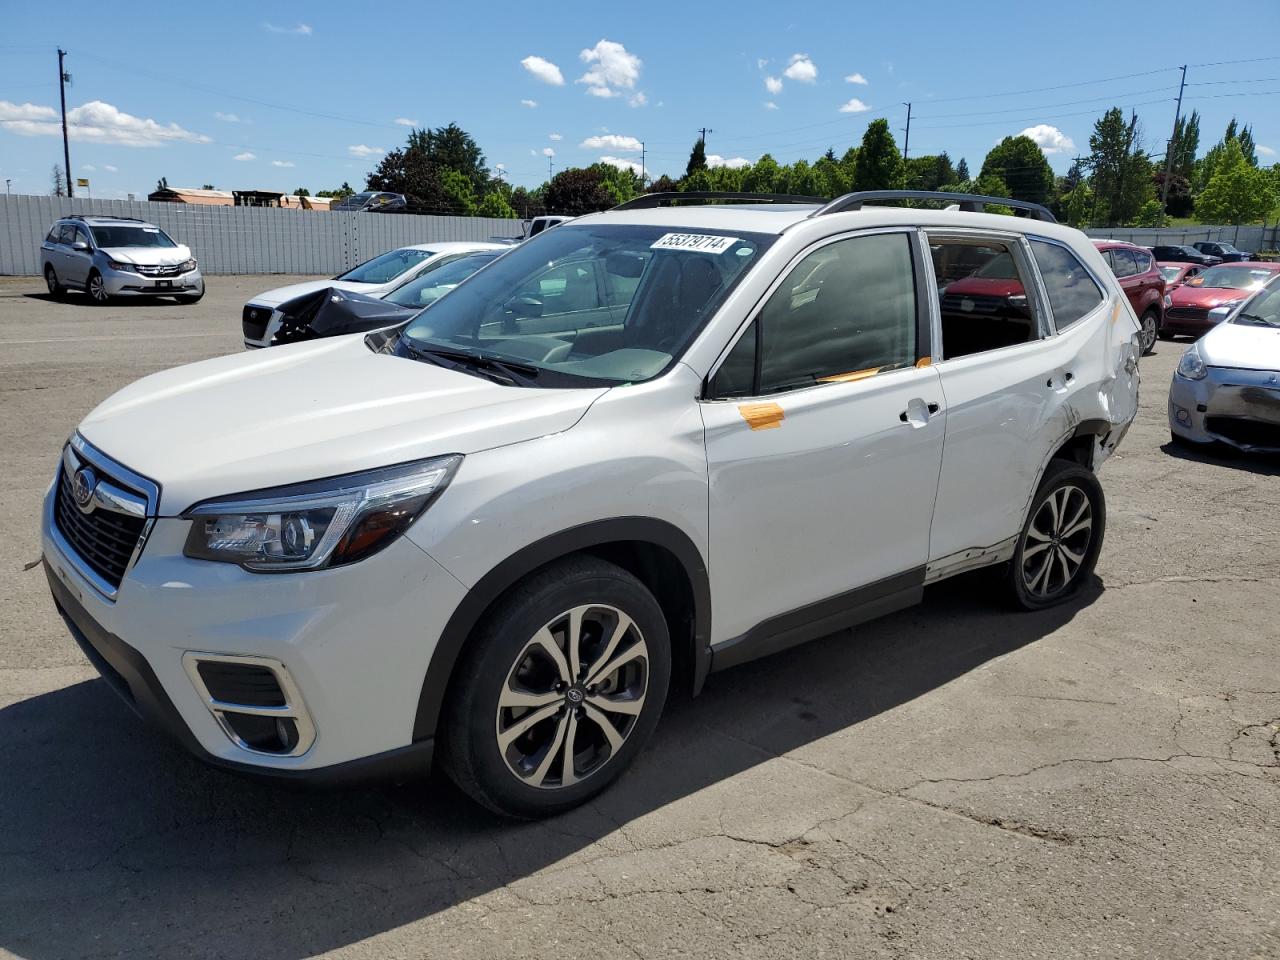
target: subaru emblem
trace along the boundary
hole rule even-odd
[[[86,466],[76,471],[73,480],[73,493],[76,501],[81,510],[87,513],[93,509],[92,501],[97,484],[97,478],[93,470]]]

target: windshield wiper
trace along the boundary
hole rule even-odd
[[[401,337],[401,345],[415,358],[443,365],[449,364],[471,367],[497,381],[511,385],[530,384],[536,379],[540,371],[539,367],[517,361],[508,361],[474,351],[420,346],[409,343],[407,337]],[[447,364],[440,364],[441,359]]]
[[[1260,324],[1272,327],[1280,326],[1280,323],[1273,322],[1259,315],[1250,313],[1240,313],[1234,318],[1238,321],[1246,321]]]

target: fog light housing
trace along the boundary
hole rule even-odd
[[[1184,426],[1191,426],[1191,418],[1189,413],[1186,409],[1179,407],[1175,407],[1175,418],[1178,423]]]

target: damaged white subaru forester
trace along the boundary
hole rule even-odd
[[[597,793],[629,765],[656,725],[670,687],[699,690],[708,674],[919,602],[925,584],[982,566],[1000,567],[1015,604],[1034,609],[1064,600],[1090,575],[1102,544],[1106,506],[1096,474],[1136,415],[1139,326],[1119,285],[1089,240],[1031,203],[889,190],[822,203],[744,195],[654,194],[546,232],[496,260],[399,328],[200,362],[145,378],[103,402],[71,436],[44,505],[43,552],[54,601],[86,654],[127,701],[215,765],[289,777],[336,777],[425,770],[434,758],[468,794],[492,810],[525,818],[564,810]],[[907,198],[954,201],[946,211],[868,204]],[[1023,217],[980,212],[986,202],[1013,206]]]

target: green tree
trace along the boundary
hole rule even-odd
[[[300,197],[307,197],[311,196],[311,195],[308,189],[304,187],[300,187],[295,189],[293,195]]]
[[[464,175],[471,183],[473,193],[482,193],[489,179],[489,175],[484,154],[474,139],[454,122],[446,126],[430,130],[415,130],[410,134],[409,141],[411,147],[416,144],[425,151],[429,160],[443,170],[454,170]]]
[[[667,175],[664,174],[652,181],[648,187],[646,192],[651,193],[662,193],[675,192],[679,190],[679,183]]]
[[[1163,207],[1158,199],[1152,198],[1143,204],[1131,225],[1141,227],[1157,228],[1167,226],[1168,220]]]
[[[880,118],[871,122],[867,128],[858,151],[852,188],[859,191],[899,188],[903,176],[901,156],[886,119]]]
[[[1006,183],[1011,198],[1045,205],[1051,199],[1055,182],[1053,172],[1039,146],[1029,136],[1007,136],[986,155],[979,178],[991,175],[997,176]]]
[[[703,138],[699,138],[695,143],[691,151],[689,159],[687,163],[685,175],[690,176],[697,171],[707,169],[706,155],[705,150],[705,142]]]
[[[517,213],[501,192],[494,191],[485,195],[475,211],[478,216],[491,218],[510,219],[516,219]]]
[[[1079,228],[1088,225],[1090,216],[1094,206],[1095,199],[1092,191],[1087,182],[1081,181],[1077,186],[1062,195],[1059,202],[1059,215],[1068,225]]]
[[[337,190],[319,190],[315,196],[323,198],[329,198],[337,200],[341,200],[354,195],[355,191],[348,182],[344,182]]]
[[[970,180],[970,173],[966,159],[962,157],[955,169],[955,180],[962,182]]]
[[[1190,181],[1194,173],[1200,137],[1200,120],[1198,112],[1194,109],[1188,117],[1180,117],[1176,123],[1170,148],[1171,152],[1171,172]]]
[[[441,183],[442,191],[446,201],[452,212],[458,215],[469,216],[475,214],[477,205],[472,183],[463,172],[453,169],[445,169],[441,176]]]
[[[757,161],[743,172],[743,191],[758,193],[772,193],[776,192],[783,176],[781,168],[771,154],[765,153]]]
[[[1145,202],[1154,196],[1153,169],[1149,158],[1141,148],[1141,129],[1135,112],[1127,122],[1120,108],[1111,108],[1096,122],[1090,138],[1091,153],[1087,165],[1091,173],[1091,185],[1099,213],[1092,219],[1114,224],[1122,224],[1131,221]]]
[[[997,174],[987,172],[980,175],[972,184],[972,189],[965,191],[979,195],[997,197],[1010,197],[1010,189],[1006,182]],[[1010,215],[1014,213],[1013,209],[1004,205],[993,204],[986,207],[986,212]]]
[[[569,168],[556,174],[546,185],[544,199],[545,207],[549,213],[577,216],[607,209],[615,204],[614,195],[606,186],[599,170],[595,168]]]
[[[1237,224],[1253,222],[1270,214],[1277,201],[1273,179],[1267,171],[1259,170],[1249,165],[1236,138],[1226,142],[1220,159],[1217,163],[1214,174],[1196,201],[1196,209],[1201,221]]]

